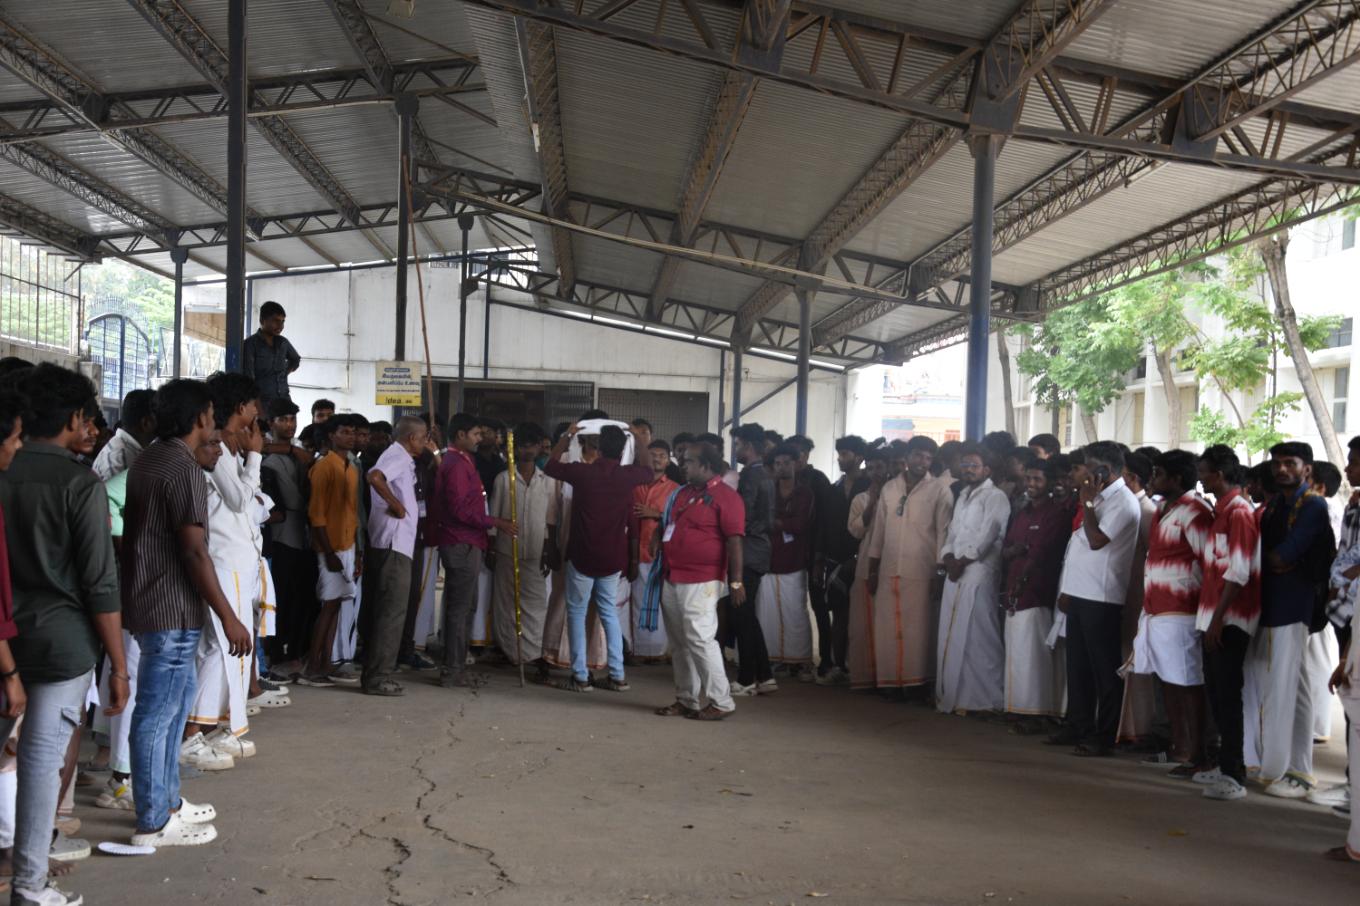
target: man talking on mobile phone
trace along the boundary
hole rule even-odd
[[[1121,478],[1125,459],[1120,448],[1112,442],[1095,442],[1084,449],[1088,476],[1078,489],[1081,521],[1069,540],[1059,591],[1058,605],[1066,617],[1066,662],[1068,678],[1068,706],[1064,729],[1047,741],[1053,745],[1074,745],[1077,756],[1107,756],[1115,741],[1122,696],[1120,676],[1122,609],[1127,593],[1142,513],[1137,500]]]

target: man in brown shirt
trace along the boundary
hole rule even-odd
[[[136,845],[164,846],[205,844],[216,837],[213,806],[192,804],[179,797],[179,765],[180,741],[194,697],[199,642],[205,618],[204,603],[220,618],[232,655],[249,656],[252,646],[252,633],[238,619],[218,583],[207,543],[208,519],[207,484],[193,451],[213,441],[215,430],[211,393],[203,382],[177,379],[158,389],[155,400],[158,439],[141,454],[129,472],[122,549],[122,601],[126,628],[136,636],[140,648],[137,699],[130,732],[133,786],[137,819]]]

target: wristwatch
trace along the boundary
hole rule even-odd
[[[1085,509],[1093,511],[1095,509],[1095,505],[1094,501],[1086,501],[1084,504]]]
[[[729,588],[735,590],[739,590],[744,587],[743,583],[739,581],[729,583]]]

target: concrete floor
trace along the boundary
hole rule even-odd
[[[668,667],[633,668],[631,693],[576,695],[541,687],[520,688],[508,667],[491,671],[489,684],[476,692],[441,690],[408,675],[407,697],[381,700],[346,690],[294,689],[294,708],[262,715],[251,731],[261,754],[232,770],[186,784],[187,797],[217,805],[221,838],[212,845],[131,859],[94,855],[65,884],[99,906],[175,904],[435,904],[476,897],[507,904],[754,903],[1045,904],[1214,904],[1353,903],[1360,889],[1360,867],[1325,862],[1320,852],[1344,840],[1345,824],[1324,809],[1253,795],[1241,803],[1210,803],[1193,787],[1123,759],[1080,760],[980,720],[941,716],[922,708],[840,690],[787,684],[776,696],[739,700],[737,715],[719,725],[655,717],[650,710],[671,700]],[[126,839],[132,816],[85,807],[94,793],[78,791],[86,838]],[[1319,749],[1319,767],[1329,782],[1339,779],[1342,766],[1339,741]]]

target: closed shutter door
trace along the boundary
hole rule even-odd
[[[670,440],[680,432],[701,433],[709,429],[709,394],[667,391],[649,391],[613,388],[601,388],[598,392],[598,406],[615,419],[630,422],[635,418],[642,417],[652,424],[655,439]]]

